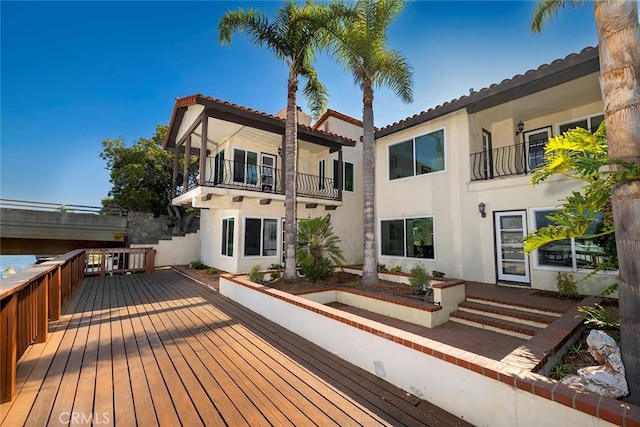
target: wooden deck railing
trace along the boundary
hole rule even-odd
[[[76,250],[57,257],[53,260],[33,266],[25,271],[8,277],[0,281],[0,404],[12,400],[16,392],[16,363],[30,345],[47,341],[48,334],[48,322],[58,320],[62,312],[62,303],[71,299],[74,292],[86,274],[99,274],[103,276],[107,273],[153,272],[155,250],[148,248],[131,249],[127,248],[111,249]],[[95,259],[99,259],[99,263],[95,266]],[[91,256],[92,263],[87,262]]]
[[[154,267],[155,249],[151,248],[110,248],[108,249],[86,249],[86,256],[85,275],[100,275],[101,278],[107,274],[118,274],[138,272],[152,273]]]

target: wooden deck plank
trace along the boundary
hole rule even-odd
[[[146,334],[130,303],[123,303],[127,314],[122,323],[128,361],[130,353],[138,353],[142,367],[142,372],[138,371],[138,375],[144,372],[144,376],[132,377],[131,382],[135,386],[138,381],[142,381],[146,378],[147,386],[146,390],[150,391],[153,403],[145,407],[146,412],[153,411],[157,417],[157,424],[172,426],[179,425],[180,421],[154,356]],[[117,282],[118,299],[124,302],[128,296],[127,288],[129,283],[123,283],[123,276],[119,276]],[[136,403],[136,413],[143,406]],[[140,387],[144,393],[145,387]],[[134,400],[137,397],[134,392]]]
[[[293,390],[310,400],[303,403],[297,402],[303,408],[308,406],[309,402],[313,402],[313,406],[324,412],[334,422],[340,425],[352,424],[356,422],[360,424],[374,422],[383,423],[382,419],[374,419],[359,408],[348,401],[339,399],[341,395],[331,395],[335,391],[319,381],[312,381],[312,385],[303,381],[296,373],[302,377],[309,378],[309,373],[303,370],[291,359],[278,361],[269,351],[269,347],[263,349],[263,343],[258,341],[243,327],[234,322],[229,322],[219,318],[220,312],[215,310],[211,313],[203,307],[198,307],[194,304],[194,313],[206,324],[223,322],[227,324],[225,330],[234,332],[233,338],[243,347],[239,352],[243,357],[258,366],[260,372],[271,371],[287,383],[286,395],[290,396]],[[174,301],[178,298],[190,300],[189,296],[184,294],[182,285],[179,290],[165,286],[161,288],[167,296],[166,300]],[[281,362],[285,362],[289,368],[284,368]],[[326,396],[332,396],[331,401]],[[274,381],[271,377],[267,381]],[[253,351],[247,350],[253,347]],[[248,339],[245,333],[249,335]]]
[[[150,276],[144,274],[85,279],[70,304],[65,305],[61,321],[52,324],[50,340],[43,348],[34,346],[25,356],[20,391],[2,425],[55,425],[61,422],[60,414],[75,412],[92,419],[94,425],[252,425],[442,425],[433,406],[334,356],[324,350],[226,298],[171,271],[158,271]],[[451,421],[445,425],[464,425]]]
[[[50,336],[47,342],[33,345],[31,350],[25,353],[18,366],[18,372],[19,378],[23,378],[17,392],[16,400],[0,405],[0,425],[4,425],[5,421],[9,416],[16,426],[24,424],[31,408],[50,368],[53,360],[57,357],[57,353],[64,338],[66,329],[74,318],[74,315],[68,315],[50,325]],[[69,304],[69,308],[74,309],[80,303],[84,301],[83,294],[88,288],[84,287]]]
[[[147,425],[151,426],[158,425],[158,421],[146,376],[128,317],[128,312],[126,308],[126,302],[120,290],[123,285],[119,277],[109,278],[103,286],[108,286],[110,290],[110,300],[114,309],[114,320],[111,327],[112,337],[113,376],[114,390],[114,420],[117,424],[134,425]],[[100,279],[91,278],[92,282]]]
[[[201,323],[187,321],[191,316],[182,314],[181,318],[185,321],[185,329],[194,330],[198,336],[198,355],[202,355],[201,351],[212,349],[211,357],[215,359],[223,371],[229,373],[229,380],[224,387],[239,387],[246,395],[248,399],[242,401],[242,406],[238,406],[239,411],[249,420],[256,417],[256,411],[269,419],[263,421],[268,425],[272,423],[279,425],[293,425],[287,417],[293,418],[304,424],[310,424],[308,417],[300,416],[300,411],[293,407],[286,407],[287,415],[283,414],[277,405],[273,404],[269,397],[269,393],[277,393],[275,386],[261,379],[258,374],[255,379],[250,374],[254,370],[232,352],[228,343],[219,340],[215,342],[209,341],[212,345],[206,345],[208,340],[207,335],[212,331],[201,327]],[[177,311],[176,302],[172,302],[174,308],[167,311]],[[249,421],[252,426],[254,421]]]

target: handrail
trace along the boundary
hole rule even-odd
[[[217,159],[213,157],[207,157],[207,163],[205,185],[213,187],[232,188],[267,193],[284,194],[284,183],[282,170],[268,166],[254,164],[226,159]],[[296,192],[298,196],[335,200],[339,200],[340,192],[332,178],[324,177],[298,172],[296,178]],[[196,163],[188,169],[188,191],[198,185],[198,170]],[[182,183],[182,176],[178,176],[176,183],[176,195],[185,193]]]
[[[0,198],[0,208],[7,208],[55,212],[78,213],[88,214],[109,215],[114,215],[123,216],[128,213],[125,209],[117,207],[101,207],[93,206],[46,202],[12,199]]]
[[[0,280],[0,352],[0,404],[12,400],[16,392],[16,362],[31,344],[45,342],[48,337],[48,321],[59,320],[62,302],[70,300],[72,294],[84,276],[84,250],[76,250],[50,261],[32,267],[25,271]]]
[[[107,273],[111,275],[138,272],[142,272],[149,273],[153,272],[154,267],[155,249],[151,248],[111,248],[107,249],[87,249],[84,270],[85,275],[99,275],[103,278]]]
[[[471,181],[483,180],[516,175],[523,175],[529,173],[542,162],[544,155],[544,147],[547,140],[542,140],[530,143],[521,143],[494,149],[490,151],[483,151],[470,154]]]

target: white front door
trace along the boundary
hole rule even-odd
[[[529,257],[524,254],[523,240],[526,235],[526,218],[525,211],[514,211],[510,212],[495,212],[495,231],[497,254],[497,260],[498,280],[507,281],[530,284],[529,271]]]

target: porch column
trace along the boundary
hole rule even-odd
[[[184,159],[183,178],[183,194],[188,191],[188,172],[190,164],[191,142],[192,136],[190,135],[186,138],[185,149]]]
[[[173,168],[172,189],[171,188],[172,194],[172,198],[175,198],[177,194],[177,189],[178,183],[177,183],[179,163],[179,147],[177,144],[174,149]]]
[[[342,201],[343,183],[344,178],[343,180],[344,175],[343,170],[344,166],[343,165],[343,153],[341,148],[338,152],[338,184],[337,182],[338,188],[338,200]]]
[[[206,114],[203,117],[202,125],[202,129],[201,144],[199,156],[199,185],[204,186],[206,182],[205,172],[206,170],[207,151],[208,129],[208,118]]]

